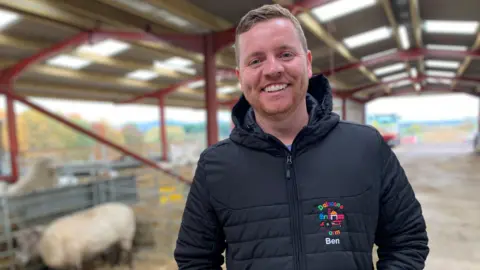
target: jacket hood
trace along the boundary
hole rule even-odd
[[[329,133],[338,123],[340,118],[336,113],[332,112],[333,106],[333,101],[331,87],[326,77],[322,74],[311,77],[309,80],[306,98],[309,121],[306,127],[303,128],[293,143],[292,151],[294,147],[296,151],[304,150],[309,145],[319,141]],[[235,126],[230,135],[231,140],[247,147],[259,150],[278,153],[280,151],[284,152],[285,146],[271,135],[266,133],[256,124],[254,112],[251,106],[242,94],[239,100],[232,109],[232,120]]]

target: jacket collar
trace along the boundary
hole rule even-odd
[[[339,120],[339,116],[332,112],[333,104],[331,88],[325,76],[318,75],[310,78],[306,97],[307,107],[309,114],[309,120],[308,124],[299,134],[295,140],[293,147],[299,151],[305,150],[307,146],[319,141],[326,136],[329,131],[335,127]],[[233,108],[232,113],[232,119],[235,126],[230,135],[231,140],[247,147],[278,154],[286,148],[282,145],[272,136],[263,132],[263,130],[256,124],[254,112],[251,106],[243,94]]]

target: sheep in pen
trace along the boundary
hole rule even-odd
[[[126,256],[126,260],[131,270],[133,270],[133,253],[132,249],[136,228],[135,214],[130,207],[122,203],[105,203],[57,219],[45,226],[38,226],[22,231],[16,238],[19,249],[14,255],[19,265],[24,266],[33,261],[40,260],[50,269],[65,269],[80,270],[91,269],[94,259],[100,257],[107,259],[112,253],[115,257],[110,261],[112,265],[120,262],[124,253]]]

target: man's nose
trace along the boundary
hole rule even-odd
[[[267,59],[265,67],[265,75],[270,76],[277,76],[281,74],[284,70],[284,68],[281,62],[277,59],[274,57],[269,57],[271,58]]]

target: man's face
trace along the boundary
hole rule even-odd
[[[287,115],[295,110],[305,97],[308,86],[308,80],[312,75],[311,63],[312,59],[311,52],[305,53],[298,35],[292,22],[284,18],[277,18],[258,23],[247,32],[240,35],[238,40],[239,66],[237,70],[237,76],[246,99],[252,106],[256,112],[268,117],[272,116]]]

